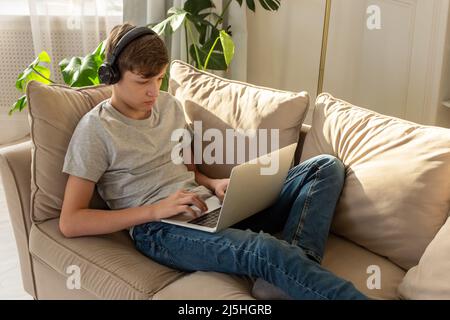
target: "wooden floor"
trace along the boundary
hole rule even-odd
[[[32,297],[23,290],[18,255],[16,245],[5,199],[4,194],[3,185],[0,178],[0,300],[22,299],[32,299]]]

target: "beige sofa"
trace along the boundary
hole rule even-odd
[[[304,159],[320,153],[329,153],[340,157],[347,166],[347,179],[327,246],[323,266],[336,274],[351,281],[365,294],[378,299],[415,298],[414,293],[424,287],[420,270],[428,266],[420,266],[422,255],[446,221],[449,210],[450,188],[444,179],[435,182],[443,191],[434,196],[430,190],[426,197],[432,197],[439,210],[427,206],[430,216],[417,213],[408,204],[415,201],[427,202],[416,193],[423,193],[425,180],[435,176],[430,173],[450,176],[450,150],[444,148],[449,141],[449,130],[421,126],[376,114],[351,105],[327,95],[321,95],[317,101],[312,128],[302,124],[303,114],[296,134],[300,132],[297,162]],[[61,169],[61,157],[58,163],[40,163],[46,157],[51,160],[54,152],[64,152],[64,147],[50,148],[60,144],[55,132],[49,131],[46,140],[40,140],[39,133],[49,123],[60,132],[70,133],[73,129],[64,124],[65,115],[60,110],[67,107],[59,104],[50,114],[58,117],[58,121],[42,117],[61,91],[65,91],[62,97],[68,98],[74,89],[57,86],[43,86],[30,82],[28,92],[33,140],[3,148],[0,153],[0,171],[5,188],[6,198],[19,253],[23,284],[26,291],[36,299],[252,299],[252,279],[248,278],[211,272],[184,273],[159,264],[147,258],[136,250],[126,231],[101,236],[66,239],[58,229],[58,217],[49,214],[53,199],[56,209],[60,203],[61,190],[45,189],[40,164],[48,172]],[[407,196],[393,192],[386,198],[378,194],[374,184],[379,183],[382,189],[389,190],[390,174],[396,182],[395,172],[381,173],[375,182],[366,169],[379,170],[387,160],[383,161],[373,155],[388,152],[402,145],[400,154],[408,150],[410,141],[423,143],[422,139],[427,130],[438,134],[444,142],[428,146],[435,157],[429,160],[421,153],[417,157],[422,163],[433,163],[432,169],[416,175],[417,187],[409,189],[409,185],[395,185],[406,189]],[[224,87],[216,81],[227,81],[180,63],[172,66],[171,92],[184,102],[189,101],[201,106],[211,94],[196,95],[202,89],[191,87],[199,83],[204,89],[210,85],[213,91]],[[75,91],[86,99],[87,109],[96,105],[95,94],[106,87],[95,87],[84,91]],[[267,89],[229,81],[229,87],[238,87],[241,95],[249,95],[249,89],[267,93]],[[81,288],[69,289],[74,265],[81,270]],[[387,148],[385,142],[377,143],[373,140],[386,135],[404,139],[398,143]],[[450,291],[445,285],[440,291],[440,298],[445,298]],[[232,127],[229,115],[218,115]],[[94,207],[107,207],[98,197]],[[382,207],[374,205],[374,196],[379,196]],[[424,226],[425,232],[417,231],[415,221]],[[402,124],[402,134],[390,128]],[[77,109],[78,119],[88,110]],[[414,161],[409,161],[410,170],[416,170]],[[398,201],[405,209],[398,213]],[[411,217],[414,221],[402,221],[402,217]],[[188,118],[197,113],[186,110]],[[364,159],[377,165],[370,168]],[[414,134],[416,129],[420,129],[417,137],[407,136]],[[352,113],[358,115],[353,118],[360,126],[351,121]],[[431,264],[444,264],[436,258]],[[273,95],[286,94],[280,91],[273,91]],[[379,126],[385,126],[379,133],[375,132]],[[180,90],[180,82],[188,84]],[[204,108],[214,111],[210,104]],[[369,150],[360,151],[365,144]],[[431,162],[441,156],[439,163]],[[48,195],[48,203],[41,199]],[[198,80],[185,82],[186,78]],[[394,227],[387,225],[394,220]],[[229,103],[236,103],[236,99],[231,99]],[[405,289],[399,294],[399,286]],[[354,139],[359,143],[351,145]],[[415,157],[412,151],[408,157]],[[105,98],[100,95],[97,100]]]

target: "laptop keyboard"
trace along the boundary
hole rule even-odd
[[[189,223],[198,225],[208,227],[214,228],[217,225],[218,221],[219,215],[221,208],[218,208],[202,216],[189,221],[187,222]]]

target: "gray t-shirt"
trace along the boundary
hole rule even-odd
[[[175,164],[171,158],[172,150],[179,141],[171,141],[172,132],[177,129],[188,129],[182,106],[176,98],[165,92],[161,92],[152,110],[150,117],[142,120],[138,120],[127,117],[112,106],[109,99],[102,102],[82,117],[74,132],[68,147],[62,172],[95,182],[100,195],[111,209],[121,209],[135,207],[153,203],[165,198],[180,189],[185,189],[196,193],[203,199],[210,197],[213,193],[203,186],[197,184],[195,180],[195,174],[189,171],[184,164]]]

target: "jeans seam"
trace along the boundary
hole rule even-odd
[[[317,255],[314,251],[306,247],[302,247],[303,251],[308,255],[310,255],[314,257],[317,261],[320,265],[322,261],[322,258]]]
[[[306,198],[305,204],[302,210],[302,214],[300,216],[300,220],[295,233],[294,234],[294,241],[298,244],[301,233],[303,229],[305,217],[305,214],[308,214],[308,210],[310,205],[311,199],[311,194],[313,191],[317,181],[320,176],[320,174],[321,170],[319,166],[318,169],[316,173],[316,176],[313,183],[309,189]]]
[[[329,163],[328,163],[320,166],[315,163],[311,164],[315,166],[316,166],[318,170],[326,169],[334,164],[335,163],[334,161]],[[289,182],[303,173],[306,169],[305,169],[300,172],[296,172],[294,176],[286,180],[285,183]]]
[[[285,182],[285,184],[291,181],[296,178],[302,174],[304,170],[303,170],[299,172],[297,172],[293,175],[295,176],[290,177],[289,179],[285,180],[284,184]]]
[[[277,271],[282,273],[288,278],[295,282],[296,284],[313,293],[322,298],[329,300],[328,298],[322,295],[321,294],[302,283],[293,278],[283,269],[277,265],[274,264],[269,261],[263,257],[262,257],[251,251],[243,249],[241,249],[244,253],[248,253],[252,255],[260,260],[267,262],[268,265],[273,266],[276,270]],[[181,238],[188,241],[195,242],[201,242],[205,244],[214,245],[221,245],[210,241],[200,239],[196,239],[185,237],[186,236],[175,235],[168,233],[167,236],[169,236],[173,238],[174,239]],[[236,251],[240,250],[235,246],[231,244],[227,247],[233,248]]]

